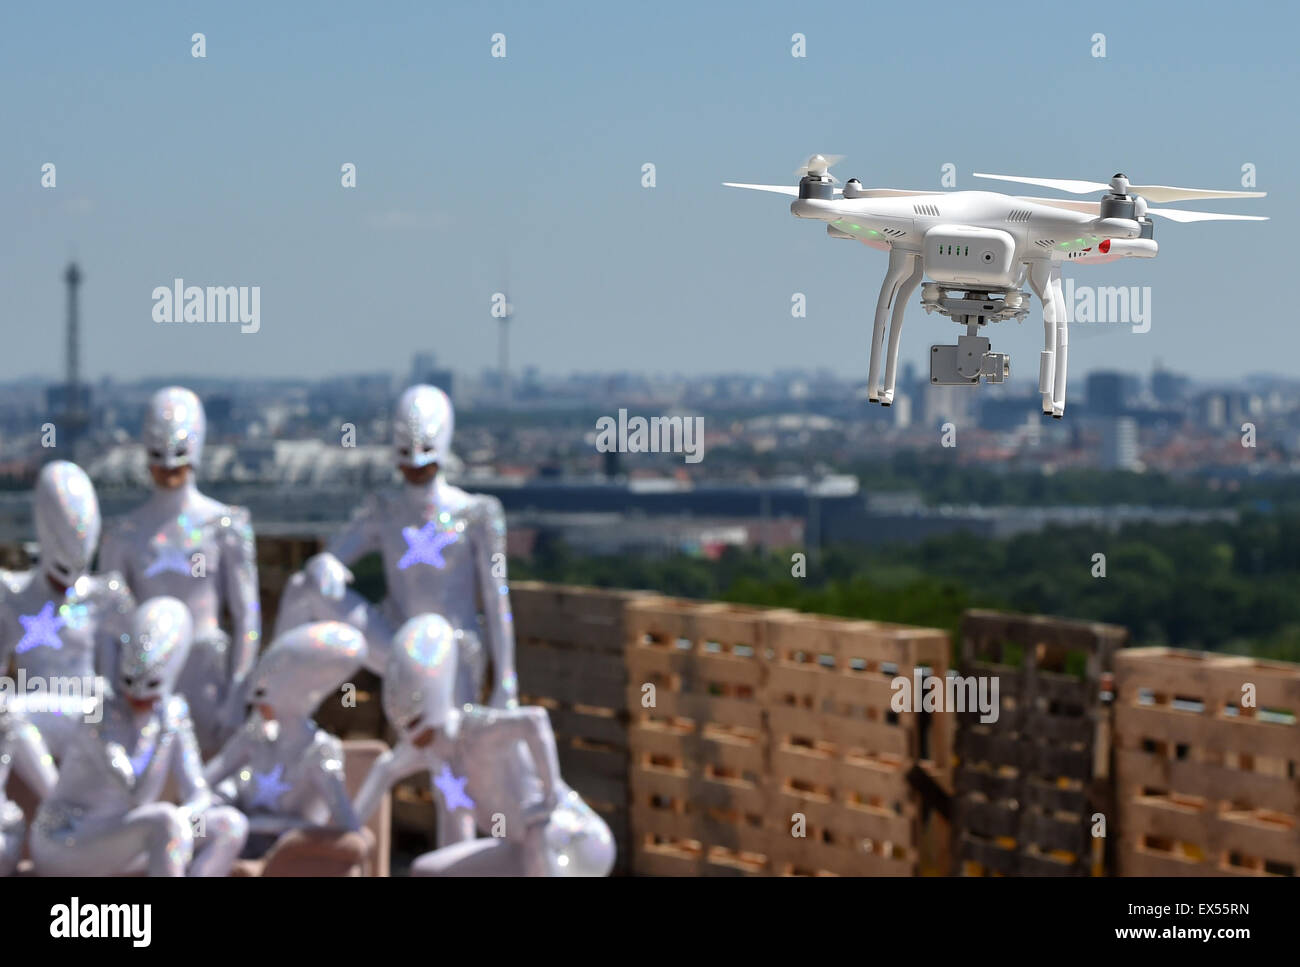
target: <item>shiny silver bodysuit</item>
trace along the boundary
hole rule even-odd
[[[306,624],[279,638],[264,652],[249,680],[249,698],[254,712],[205,769],[205,779],[248,817],[259,853],[272,844],[268,841],[290,830],[312,827],[349,831],[359,828],[344,782],[342,743],[316,725],[311,716],[322,701],[361,666],[367,645],[357,629],[340,622]]]
[[[370,496],[346,526],[331,541],[325,556],[349,566],[371,552],[381,554],[388,595],[382,605],[371,605],[353,590],[340,590],[337,600],[324,594],[310,572],[296,575],[287,587],[277,622],[277,634],[308,621],[339,620],[351,623],[365,634],[369,652],[367,667],[382,675],[394,630],[409,618],[427,613],[438,613],[464,634],[460,638],[456,695],[461,703],[481,702],[486,663],[482,639],[487,640],[496,674],[489,703],[502,706],[514,700],[517,690],[514,669],[514,632],[505,567],[505,515],[497,498],[471,494],[447,483],[440,476],[424,486],[406,485]],[[484,619],[478,620],[480,597]]]
[[[157,489],[146,503],[115,523],[106,534],[100,560],[103,568],[120,572],[139,601],[166,594],[187,604],[194,622],[194,643],[177,688],[188,700],[203,753],[213,755],[242,719],[244,709],[240,686],[255,661],[261,637],[261,620],[253,533],[247,511],[218,502],[198,492],[191,477],[175,490]],[[219,625],[223,602],[230,613],[233,633],[228,636]]]
[[[32,571],[17,591],[0,588],[0,669],[8,666],[11,656],[21,686],[10,708],[38,728],[54,757],[59,758],[78,722],[88,711],[86,700],[102,695],[103,685],[95,680],[101,673],[110,676],[116,667],[119,638],[135,605],[124,581],[117,574],[79,577],[64,593],[56,590],[41,571]]]
[[[607,825],[559,776],[553,736],[545,709],[534,707],[501,710],[476,707],[460,715],[454,735],[446,727],[423,749],[404,737],[376,762],[355,801],[355,812],[364,823],[386,792],[403,777],[425,771],[449,821],[439,835],[439,849],[415,859],[411,873],[416,876],[482,875],[521,876],[608,875],[614,860],[614,845]],[[489,834],[476,839],[476,829]]]
[[[235,809],[215,805],[203,776],[185,699],[176,694],[141,716],[115,696],[107,699],[101,724],[83,724],[64,753],[56,786],[40,807],[31,834],[31,851],[38,873],[45,875],[119,875],[146,870],[150,875],[226,875],[237,857],[247,835],[247,823]],[[182,804],[160,801],[169,776],[175,773]]]
[[[205,776],[213,787],[248,817],[252,837],[276,837],[289,830],[307,827],[326,827],[349,831],[359,827],[344,785],[342,742],[319,728],[310,720],[293,722],[265,721],[255,713],[205,768]]]
[[[355,799],[356,814],[364,823],[390,787],[403,777],[423,770],[429,774],[439,809],[438,849],[417,859],[411,871],[416,875],[608,875],[614,863],[614,845],[607,825],[561,780],[555,741],[546,710],[539,707],[499,709],[460,705],[455,698],[458,631],[438,614],[422,614],[406,622],[394,636],[384,677],[383,702],[386,716],[399,737],[396,746],[377,760]]]
[[[31,784],[36,794],[43,797],[52,789],[57,777],[48,754],[40,755],[43,744],[34,726],[8,711],[6,705],[0,705],[0,877],[11,875],[16,867],[21,854],[26,826],[21,808],[6,797],[6,788],[12,768],[25,750],[36,750],[38,758],[32,765],[33,774],[38,775],[38,781]]]
[[[247,821],[235,808],[216,804],[203,776],[198,747],[185,698],[172,692],[192,642],[192,621],[182,601],[166,597],[151,599],[137,608],[122,642],[114,688],[104,700],[100,716],[79,722],[65,749],[54,788],[42,801],[30,834],[31,855],[41,875],[118,875],[144,870],[153,875],[226,875],[248,836]],[[175,777],[181,804],[161,801],[169,779]]]

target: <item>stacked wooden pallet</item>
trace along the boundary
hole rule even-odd
[[[1206,875],[1298,875],[1300,864],[1300,665],[1159,648],[1125,650],[1117,660],[1116,756],[1121,837],[1120,873],[1133,876]]]
[[[939,632],[718,603],[647,597],[627,605],[633,858],[635,872],[666,875],[909,874],[919,872],[919,798],[907,780],[928,742],[923,716],[892,711],[890,681],[917,668],[947,669],[947,638]]]
[[[919,762],[929,762],[939,775],[946,776],[951,742],[950,716],[926,714],[910,702],[894,702],[900,678],[910,691],[919,672],[943,678],[949,665],[949,638],[939,631],[808,615],[780,614],[767,621],[767,673],[763,693],[771,739],[769,820],[772,873],[784,874],[916,875],[921,867],[922,808],[908,775]]]
[[[519,582],[510,589],[516,634],[516,659],[521,702],[547,708],[556,740],[563,777],[608,822],[620,852],[616,872],[626,872],[628,860],[628,754],[627,671],[623,653],[625,605],[637,593]]]
[[[767,872],[768,861],[766,757],[767,745],[761,698],[766,610],[656,597],[632,602],[627,608],[629,740],[631,760],[631,824],[634,834],[632,862],[635,872],[666,875],[723,875]]]
[[[961,873],[977,875],[1099,875],[1105,868],[1105,840],[1099,820],[1111,819],[1109,705],[1113,656],[1127,638],[1125,629],[1102,624],[974,611],[963,616],[960,673],[964,685],[997,683],[1000,700],[995,719],[973,708],[957,712],[957,765],[955,780],[953,851]]]

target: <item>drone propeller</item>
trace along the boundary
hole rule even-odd
[[[794,186],[762,185],[737,183],[722,183],[727,187],[732,187],[783,194],[794,197],[798,196],[799,191],[798,187]]]
[[[1116,179],[1123,179],[1129,191],[1155,202],[1174,202],[1201,199],[1242,198],[1257,198],[1266,196],[1266,192],[1250,192],[1195,189],[1156,185],[1144,185],[1128,184],[1122,175],[1115,175]],[[1047,179],[980,173],[973,173],[975,177],[1029,184],[1079,194],[1113,190],[1113,184],[1079,180]]]
[[[830,155],[814,154],[802,165],[794,173],[801,177],[810,175],[817,176],[828,175],[832,182],[838,183],[838,179],[829,173],[829,168],[843,160],[845,156],[834,154]]]
[[[1176,209],[1148,208],[1146,213],[1181,222],[1244,220],[1268,220],[1267,216],[1256,216],[1188,211]],[[1052,207],[1076,211],[1086,214],[1098,215],[1100,211],[1100,202],[1094,202],[1017,196],[1019,200],[1028,201]]]
[[[865,198],[880,198],[943,194],[943,192],[886,188],[879,188],[863,189],[859,188],[853,197],[860,199]],[[723,186],[782,194],[797,198],[800,190],[794,186],[765,185],[736,183],[723,183]],[[833,192],[837,195],[842,195],[842,189],[836,187]]]
[[[1147,214],[1163,217],[1178,222],[1225,221],[1233,220],[1240,221],[1248,220],[1257,221],[1270,220],[1265,216],[1256,216],[1188,211],[1176,209],[1169,209],[1147,208]]]

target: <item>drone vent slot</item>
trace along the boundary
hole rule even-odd
[[[1006,220],[1013,223],[1028,222],[1032,215],[1032,211],[1028,209],[1019,209],[1017,210],[1012,210],[1008,215]]]
[[[1040,239],[1035,243],[1042,248],[1049,248],[1056,244],[1055,239]]]
[[[897,238],[906,235],[906,232],[902,230],[890,227],[886,227],[881,230],[881,233],[887,237],[892,238]]]
[[[918,203],[914,205],[914,213],[920,215],[926,215],[935,217],[939,217],[940,213],[936,205],[928,204],[924,204]]]

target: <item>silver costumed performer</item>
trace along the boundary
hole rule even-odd
[[[396,746],[378,759],[355,799],[356,814],[364,823],[392,785],[405,776],[426,770],[449,822],[439,822],[439,848],[416,859],[412,875],[608,876],[616,855],[609,827],[560,777],[555,742],[546,710],[537,706],[503,710],[473,706],[465,711],[454,697],[457,632],[439,615],[424,615],[407,622],[395,637],[383,686],[384,711],[399,737]],[[491,835],[474,839],[476,828]]]
[[[12,575],[0,588],[0,669],[6,668],[12,655],[19,683],[18,693],[10,700],[10,711],[37,728],[50,752],[58,759],[70,737],[103,697],[104,684],[96,675],[111,678],[116,668],[119,643],[135,604],[120,574],[90,575],[89,571],[99,539],[101,526],[99,506],[91,481],[80,467],[67,461],[51,461],[40,470],[34,490],[33,509],[40,554],[37,568],[20,577]],[[30,786],[39,787],[43,780],[31,771],[32,754],[19,756],[16,772]]]
[[[372,494],[323,553],[315,556],[288,584],[277,619],[277,634],[310,621],[339,620],[353,624],[365,634],[368,648],[367,668],[383,675],[394,628],[425,612],[441,614],[460,632],[456,694],[459,703],[479,703],[485,674],[484,638],[495,672],[488,704],[504,708],[517,704],[514,631],[506,575],[505,517],[500,502],[492,496],[470,494],[445,482],[440,471],[450,459],[455,414],[447,395],[433,386],[419,385],[408,388],[399,398],[392,421],[396,460],[406,482],[400,489]],[[388,598],[376,608],[346,586],[353,578],[347,567],[373,551],[382,556]],[[484,605],[480,629],[478,601]]]
[[[204,770],[207,782],[232,801],[248,816],[252,836],[264,841],[291,830],[315,826],[352,831],[359,829],[344,783],[341,741],[318,727],[312,717],[317,707],[362,665],[366,646],[360,631],[339,621],[304,625],[275,640],[261,657],[249,680],[249,699],[256,710]]]
[[[262,632],[253,530],[246,510],[220,503],[200,493],[195,483],[206,431],[205,413],[197,396],[187,389],[172,386],[156,393],[149,404],[143,434],[155,490],[150,500],[115,523],[106,535],[101,560],[104,569],[120,572],[139,601],[166,594],[184,601],[193,616],[195,641],[177,688],[188,699],[203,753],[212,755],[244,719],[243,682],[255,662]],[[231,615],[231,636],[218,625],[223,602]]]
[[[204,779],[187,701],[173,691],[190,652],[193,628],[186,605],[173,597],[148,600],[134,612],[127,640],[123,642],[114,690],[104,702],[102,722],[82,724],[66,749],[55,788],[40,806],[30,834],[30,849],[37,872],[43,875],[118,875],[146,870],[150,875],[227,875],[249,834],[247,820],[234,808],[216,804]],[[175,776],[182,801],[180,805],[160,801],[169,778]]]

